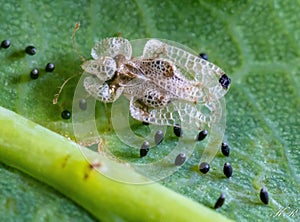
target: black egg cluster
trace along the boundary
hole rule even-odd
[[[1,43],[1,48],[5,49],[9,48],[11,43],[10,44],[10,40],[3,40]]]
[[[150,149],[150,143],[147,141],[143,141],[145,142],[141,145],[140,152],[140,157],[145,157],[148,153]],[[159,130],[155,133],[154,140],[155,145],[159,145],[163,141],[164,137],[164,133],[160,130]]]
[[[28,55],[30,56],[34,56],[37,52],[37,48],[33,45],[29,45],[27,46],[26,46],[23,52]],[[38,78],[40,74],[40,69],[36,67],[33,67],[29,74],[30,78],[34,80],[38,79]],[[51,62],[50,62],[45,65],[44,70],[46,72],[53,72],[55,68],[55,64]],[[11,41],[7,39],[6,39],[1,42],[1,49],[8,49],[11,45]],[[71,117],[71,112],[67,110],[63,110],[61,113],[61,117],[64,119],[70,119]],[[86,104],[84,104],[84,100],[81,105],[84,108],[82,109],[86,109]]]
[[[30,76],[32,79],[37,79],[39,76],[39,69],[37,68],[35,68],[31,71]],[[45,68],[45,71],[48,72],[52,72],[54,70],[55,66],[53,63],[48,63]],[[28,53],[30,55],[34,55],[29,53]]]
[[[29,45],[25,47],[24,52],[28,55],[32,56],[36,54],[37,53],[37,49],[36,47],[32,45]],[[39,76],[40,72],[38,68],[33,68],[30,73],[30,77],[33,79],[37,79]],[[7,39],[6,39],[1,42],[1,47],[2,49],[6,49],[10,47],[11,45],[11,41]],[[54,70],[55,66],[53,63],[48,63],[45,68],[45,71],[48,72],[52,72]]]

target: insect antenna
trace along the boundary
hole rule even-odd
[[[85,62],[86,60],[79,52],[76,42],[76,33],[77,31],[80,27],[80,22],[77,22],[75,25],[74,30],[73,28],[72,38],[72,42],[73,48],[76,54],[78,55],[82,62]]]
[[[64,87],[67,83],[68,81],[81,74],[75,74],[73,75],[64,81],[62,85],[59,87],[59,89],[58,93],[54,95],[53,102],[53,104],[57,104],[58,102],[59,97]]]
[[[82,62],[85,62],[86,60],[79,52],[79,50],[78,50],[75,37],[76,37],[76,33],[80,26],[80,22],[77,22],[73,30],[72,37],[72,45],[75,52],[78,55]],[[62,85],[59,88],[59,89],[58,93],[54,95],[53,102],[53,104],[57,104],[58,102],[59,97],[64,87],[68,81],[80,74],[77,74],[73,75],[64,81]]]

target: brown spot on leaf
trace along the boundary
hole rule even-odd
[[[72,155],[69,155],[65,156],[65,157],[62,164],[61,163],[62,168],[65,168],[66,165],[71,156]]]
[[[88,179],[89,176],[92,171],[96,168],[98,168],[102,166],[101,162],[97,159],[95,159],[91,164],[89,161],[88,166],[88,168],[84,175],[84,178],[85,180]]]

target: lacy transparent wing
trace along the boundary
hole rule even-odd
[[[104,39],[101,41],[96,43],[94,47],[92,48],[91,53],[92,57],[96,60],[101,57],[106,56],[114,58],[115,57],[120,54],[125,56],[127,60],[131,59],[132,51],[132,47],[129,41],[126,39],[119,37],[114,37],[112,38],[108,38]]]
[[[146,122],[152,124],[164,126],[173,126],[180,123],[180,118],[176,109],[173,105],[173,103],[167,106],[163,107],[154,108],[150,110],[145,109],[145,107],[140,104],[137,98],[133,97],[130,100],[130,104],[129,108],[131,116],[136,119],[140,121]]]
[[[186,78],[191,78],[195,81],[200,83],[200,86],[208,86],[209,90],[215,93],[215,98],[221,98],[227,93],[228,89],[224,89],[219,82],[220,77],[225,74],[219,67],[188,52],[176,46],[173,46],[163,42],[156,39],[150,39],[145,45],[143,53],[143,58],[147,59],[154,58],[163,58],[168,60],[172,62],[181,72]],[[212,84],[211,80],[212,78],[217,79],[218,84],[216,85]]]
[[[95,76],[91,75],[88,75],[88,76],[84,78],[83,85],[88,94],[92,96],[96,99],[106,103],[113,102],[117,99],[118,99],[121,94],[122,94],[123,88],[124,87],[120,87],[115,91],[117,92],[112,92],[110,89],[108,84],[107,83],[100,80]]]
[[[136,119],[140,121],[146,122],[152,124],[166,126],[175,126],[178,124],[190,125],[194,128],[198,130],[204,129],[211,124],[212,118],[210,114],[205,113],[200,109],[193,104],[185,101],[179,100],[175,100],[171,102],[166,106],[148,109],[146,109],[139,103],[138,99],[132,97],[130,101],[130,108],[129,106],[131,116]],[[203,107],[205,106],[201,105]]]
[[[103,81],[103,82],[108,80],[112,78],[115,73],[117,69],[115,60],[110,57],[101,57],[96,60],[89,60],[84,62],[81,67],[86,73],[91,74],[97,76],[99,80]]]

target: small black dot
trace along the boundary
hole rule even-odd
[[[266,188],[261,188],[260,193],[260,198],[261,200],[264,204],[268,204],[269,200],[268,190],[267,192]]]
[[[7,49],[8,47],[9,49],[11,42],[10,44],[10,40],[3,40],[1,43],[1,48]]]
[[[46,72],[51,72],[55,69],[55,65],[52,63],[48,63],[45,68]]]
[[[206,162],[202,162],[199,166],[200,173],[201,171],[204,175],[205,174],[210,170],[210,165]]]
[[[214,210],[215,209],[222,207],[223,203],[224,205],[225,199],[225,195],[223,192],[217,200],[214,206]]]
[[[37,79],[39,76],[39,70],[36,68],[34,68],[30,73],[30,77],[33,79]]]
[[[149,142],[145,141],[142,145],[140,149],[140,157],[142,157],[146,156],[149,150],[150,146]]]
[[[224,74],[220,77],[219,82],[224,89],[228,89],[229,86],[231,82],[231,79],[225,74]]]
[[[175,165],[178,166],[182,165],[185,161],[186,159],[186,155],[184,153],[180,153],[179,156],[178,154],[175,160]]]
[[[71,115],[70,111],[66,110],[65,110],[61,113],[61,117],[64,119],[70,119]]]
[[[175,125],[173,129],[174,133],[177,137],[181,137],[182,133],[182,129],[181,129],[180,125],[176,124]]]
[[[82,110],[86,110],[87,108],[87,101],[84,99],[80,99],[79,102],[79,108]]]
[[[228,178],[232,176],[232,171],[233,173],[232,166],[230,165],[231,164],[227,162],[224,164],[223,171],[224,175]]]
[[[31,46],[28,46],[25,48],[25,52],[30,55],[35,55],[36,53],[36,48],[35,47],[30,45]]]
[[[197,141],[201,141],[205,139],[208,134],[208,131],[206,130],[202,130],[202,132],[201,130],[197,136],[197,140],[196,138]]]
[[[156,145],[158,145],[163,141],[164,137],[164,133],[160,130],[158,130],[155,135],[154,140]]]
[[[201,53],[200,52],[199,57],[205,60],[208,60],[208,57],[206,53]]]
[[[225,156],[229,156],[230,152],[230,149],[227,143],[223,142],[221,146],[221,150],[223,155]]]

